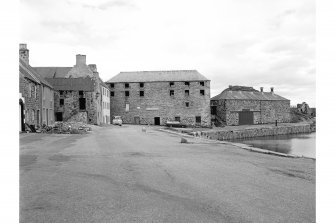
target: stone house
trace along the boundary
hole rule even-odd
[[[53,86],[29,65],[29,51],[27,48],[27,44],[20,44],[19,53],[20,56],[19,61],[19,92],[21,96],[24,100],[20,99],[20,131],[24,131],[24,123],[27,123],[29,125],[33,125],[37,128],[44,124],[49,125],[53,124],[54,120],[53,111],[54,105],[54,101]]]
[[[99,125],[103,122],[102,105],[103,107],[102,98],[102,87],[104,84],[100,78],[95,64],[86,65],[86,55],[77,54],[76,57],[76,64],[72,67],[33,67],[39,73],[49,82],[53,85],[55,90],[54,95],[55,100],[54,105],[55,117],[56,121],[78,121],[91,124]]]
[[[252,87],[236,86],[229,86],[229,87],[216,96],[210,99],[212,119],[217,125],[245,125],[260,124],[280,122],[290,122],[290,100],[275,94],[272,87],[270,92],[264,92],[262,87],[259,92]]]
[[[110,109],[111,117],[116,116],[122,116],[123,123],[140,124],[164,125],[168,121],[178,121],[182,124],[189,126],[211,126],[210,113],[210,80],[205,77],[196,70],[173,70],[169,71],[149,71],[127,72],[121,72],[106,82],[110,88]]]

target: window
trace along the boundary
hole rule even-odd
[[[126,106],[125,111],[128,112],[129,110],[129,104],[126,104]]]
[[[31,93],[32,89],[31,88],[31,84],[28,84],[28,97],[31,97]]]
[[[129,83],[125,83],[125,88],[129,88]]]
[[[174,96],[174,90],[170,90],[170,96]]]
[[[82,96],[83,98],[83,91],[79,91],[79,96]]]
[[[170,82],[170,87],[174,86],[174,82]]]
[[[37,98],[37,88],[35,84],[34,89],[35,93],[34,91],[35,94],[35,98]]]
[[[86,108],[86,99],[84,98],[79,98],[79,109],[81,110],[85,110]]]
[[[140,97],[144,97],[144,91],[140,91]]]
[[[175,121],[181,122],[180,121],[180,117],[175,117]]]
[[[188,107],[189,107],[189,102],[185,102],[185,106]]]
[[[140,88],[143,88],[144,87],[144,83],[140,83]]]
[[[185,90],[185,96],[189,96],[189,90]]]
[[[195,119],[196,119],[196,123],[201,123],[201,116],[196,116]]]
[[[64,99],[60,99],[60,106],[63,106],[64,104]]]
[[[111,97],[114,97],[114,91],[111,91],[110,94]]]
[[[60,96],[63,96],[64,95],[64,91],[60,91]]]
[[[190,85],[190,82],[185,82],[185,85],[188,86]]]
[[[112,88],[114,88],[114,83],[111,83],[110,86]]]
[[[125,96],[128,97],[129,97],[129,91],[125,91]]]
[[[204,86],[204,82],[200,82],[200,85],[203,86]]]
[[[200,90],[200,95],[205,95],[205,91],[204,90]]]

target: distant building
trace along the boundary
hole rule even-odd
[[[32,125],[37,128],[44,124],[49,125],[54,124],[54,93],[53,86],[29,65],[29,51],[26,44],[20,44],[19,51],[20,58],[19,61],[19,80],[20,102],[20,131],[25,131],[25,124]]]
[[[311,115],[312,111],[308,104],[305,102],[300,103],[302,104],[297,104],[297,110],[302,113],[304,114]]]
[[[95,64],[86,65],[86,55],[77,54],[76,57],[76,64],[72,67],[34,67],[34,69],[53,85],[55,90],[54,96],[55,100],[55,117],[56,121],[75,121],[99,125],[105,121],[107,117],[103,115],[103,90],[107,87],[100,78]]]
[[[245,125],[260,124],[280,122],[290,122],[290,100],[287,99],[275,94],[272,87],[270,92],[263,92],[263,88],[259,91],[258,91],[251,87],[239,86],[230,86],[217,96],[211,98],[211,108],[212,120],[218,124],[229,125]]]
[[[127,72],[121,72],[117,75],[106,82],[109,86],[111,90],[110,95],[110,99],[111,117],[116,116],[121,116],[124,123],[164,125],[168,120],[173,121],[178,121],[182,124],[190,126],[210,126],[210,80],[205,77],[196,70],[174,70],[170,71],[149,71]]]

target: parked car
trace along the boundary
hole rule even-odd
[[[122,121],[121,116],[114,116],[113,121],[112,119],[112,124],[115,125],[123,126],[122,125]]]
[[[166,125],[169,127],[178,127],[185,128],[186,126],[182,124],[178,121],[166,121]]]

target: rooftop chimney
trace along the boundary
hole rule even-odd
[[[260,87],[260,91],[263,92],[263,87]]]
[[[22,44],[24,43],[20,44],[19,45],[19,55],[22,60],[27,64],[29,64],[29,50],[27,48],[27,44]]]
[[[96,64],[90,64],[88,65],[90,69],[94,72],[97,72],[97,68]]]
[[[274,88],[273,87],[269,88],[271,89],[271,93],[275,92],[274,91]]]
[[[76,65],[86,65],[86,55],[77,54],[76,57]]]

